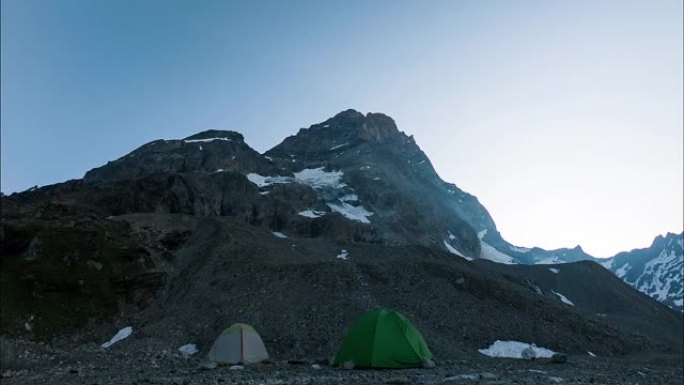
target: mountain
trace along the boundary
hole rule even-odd
[[[657,236],[649,248],[637,249],[619,253],[613,257],[601,262],[601,264],[636,289],[674,308],[684,312],[684,254],[683,250],[684,240],[684,233],[680,234],[669,233],[664,236]]]
[[[684,233],[680,234],[669,233],[665,236],[657,236],[650,247],[625,252],[621,252],[610,258],[600,259],[587,254],[578,246],[573,249],[560,249],[547,251],[539,248],[525,248],[513,247],[508,253],[523,264],[562,264],[581,261],[592,261],[600,264],[631,286],[674,309],[684,312],[684,254],[682,246],[684,242]]]
[[[682,351],[681,314],[634,290],[588,259],[580,248],[549,251],[514,247],[502,239],[491,216],[475,197],[440,178],[413,138],[400,131],[388,115],[347,110],[325,121],[300,130],[262,155],[252,149],[238,132],[209,130],[183,139],[156,140],[85,174],[84,178],[1,197],[3,213],[0,236],[2,303],[1,331],[6,336],[47,339],[65,335],[82,342],[109,335],[111,324],[129,323],[142,330],[146,347],[194,340],[208,345],[218,328],[240,319],[256,326],[275,354],[332,355],[347,325],[364,312],[379,306],[395,308],[408,316],[423,331],[437,354],[453,359],[499,339],[530,341],[563,351],[612,355],[648,351]],[[558,267],[560,275],[544,267],[521,264],[570,259],[580,261]]]

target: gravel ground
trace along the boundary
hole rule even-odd
[[[146,352],[126,350],[105,350],[96,345],[80,346],[69,351],[57,350],[37,343],[12,344],[13,350],[20,350],[10,369],[3,369],[1,384],[85,384],[89,385],[134,384],[244,384],[248,385],[303,384],[470,384],[649,384],[682,384],[684,379],[681,355],[651,355],[612,357],[569,356],[567,363],[559,364],[544,358],[530,361],[473,356],[463,360],[437,361],[437,367],[430,369],[380,370],[342,370],[328,366],[326,359],[275,360],[238,369],[223,366],[213,370],[198,369],[202,354],[186,357],[170,351]]]

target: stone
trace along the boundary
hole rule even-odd
[[[567,356],[564,354],[560,353],[556,353],[552,355],[551,360],[552,363],[566,363],[567,361]]]

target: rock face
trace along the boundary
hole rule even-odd
[[[262,156],[245,144],[241,134],[228,131],[206,131],[182,140],[157,140],[144,145],[124,157],[88,172],[73,193],[105,213],[117,215],[138,212],[158,212],[240,217],[250,224],[263,226],[275,231],[286,231],[305,236],[325,236],[333,239],[381,243],[391,245],[422,245],[439,248],[470,259],[480,257],[480,244],[475,228],[486,228],[497,234],[494,222],[476,198],[441,180],[432,167],[429,160],[412,138],[399,131],[391,118],[382,114],[370,113],[365,115],[353,110],[347,110],[326,121],[301,130],[294,136],[289,137]]]
[[[427,336],[432,336],[436,351],[446,355],[504,338],[538,342],[562,350],[624,353],[646,346],[650,349],[682,349],[659,335],[640,337],[640,324],[618,325],[625,309],[579,301],[576,309],[558,300],[552,285],[530,274],[514,280],[505,265],[473,260],[492,260],[509,264],[536,263],[557,257],[587,259],[581,248],[555,251],[514,247],[501,238],[491,217],[475,197],[442,180],[411,136],[405,135],[387,115],[347,110],[321,123],[306,127],[262,155],[250,148],[238,132],[208,131],[180,140],[155,140],[116,160],[86,173],[85,178],[2,197],[2,331],[9,334],[48,337],[117,315],[141,321],[143,333],[174,330],[174,336],[156,336],[183,344],[192,336],[208,342],[214,339],[216,330],[236,321],[250,321],[279,353],[295,350],[307,354],[331,355],[345,326],[359,315],[375,307],[394,307],[421,322]],[[682,316],[645,297],[644,319],[670,327]],[[609,285],[622,298],[633,298],[637,293],[616,279]],[[590,262],[587,268],[575,270],[578,282],[601,267]],[[569,294],[590,297],[585,286]],[[608,319],[595,319],[595,312],[610,314]],[[309,331],[303,343],[301,330]]]

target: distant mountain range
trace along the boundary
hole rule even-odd
[[[355,314],[376,306],[392,306],[426,319],[426,329],[449,336],[442,346],[448,352],[455,338],[466,344],[480,344],[504,334],[519,338],[541,338],[579,351],[581,343],[616,353],[639,347],[641,335],[663,343],[680,343],[682,298],[682,234],[656,238],[651,247],[619,254],[607,260],[596,260],[580,248],[552,250],[515,247],[502,238],[491,216],[474,196],[441,179],[412,137],[402,133],[388,115],[347,110],[325,121],[300,130],[262,155],[251,148],[238,132],[210,130],[182,139],[156,140],[85,174],[84,178],[2,197],[2,328],[5,333],[50,335],[118,314],[141,314],[150,332],[172,329],[167,313],[183,314],[185,324],[222,323],[220,308],[252,321],[268,334],[285,333],[279,344],[296,344],[299,330],[315,330],[328,322],[343,324]],[[629,288],[594,262],[598,262],[635,288],[680,312],[674,311]],[[623,328],[624,339],[616,340],[614,328]],[[280,317],[302,316],[284,323]],[[290,292],[298,295],[297,301],[286,296]]]
[[[570,249],[545,250],[538,248],[528,249],[510,246],[509,254],[517,263],[532,264],[558,264],[582,261],[594,261],[605,267],[634,288],[675,309],[683,312],[684,284],[684,252],[682,246],[684,242],[684,233],[680,234],[667,233],[665,237],[658,235],[649,247],[619,253],[610,258],[604,259],[595,258],[583,251],[580,246]]]

